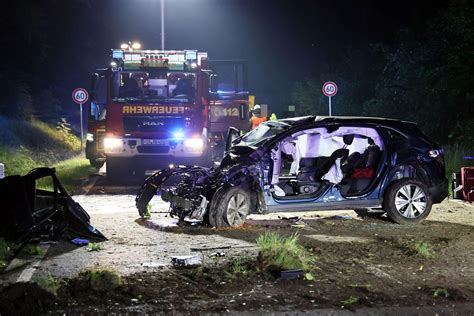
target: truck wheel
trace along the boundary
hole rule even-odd
[[[429,214],[431,210],[432,202],[430,195],[425,184],[415,179],[402,179],[393,182],[387,189],[384,196],[383,207],[390,219],[399,224],[409,224],[418,223],[425,219]]]
[[[209,214],[209,224],[215,227],[237,227],[243,225],[247,216],[256,209],[255,201],[256,199],[252,197],[251,191],[241,186],[236,186],[229,188],[222,188],[216,192],[212,199]]]
[[[130,164],[127,159],[113,158],[107,158],[106,163],[106,172],[107,178],[110,182],[117,183],[122,183],[130,181],[131,177],[133,176],[131,171]]]
[[[105,161],[101,160],[93,159],[89,159],[90,163],[91,166],[98,169],[102,168],[103,164],[104,166]]]

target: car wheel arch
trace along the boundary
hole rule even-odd
[[[394,167],[389,173],[388,178],[384,191],[394,182],[403,179],[411,178],[420,181],[426,185],[426,186],[430,186],[431,181],[429,176],[425,169],[421,166],[417,164],[403,164]],[[382,193],[385,194],[385,192]]]

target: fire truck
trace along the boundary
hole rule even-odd
[[[148,170],[153,170],[173,164],[196,164],[207,165],[222,154],[227,131],[232,126],[244,131],[248,130],[249,110],[249,93],[247,87],[247,63],[241,60],[208,60],[208,53],[195,50],[136,50],[131,47],[111,50],[111,62],[108,68],[96,70],[91,77],[91,98],[88,108],[88,129],[86,147],[86,156],[94,167],[101,167],[105,161],[107,176],[112,180],[126,179],[131,176],[142,176]],[[222,76],[218,74],[219,68],[223,68]]]

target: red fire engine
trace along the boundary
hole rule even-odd
[[[99,167],[106,161],[107,176],[114,180],[125,179],[130,176],[141,176],[148,170],[165,167],[170,164],[207,164],[219,155],[225,139],[225,134],[230,126],[244,130],[248,130],[249,97],[247,89],[246,74],[247,70],[245,61],[209,61],[207,53],[194,50],[170,51],[125,49],[112,49],[112,62],[108,68],[98,70],[92,74],[91,100],[89,108],[86,154],[92,165]],[[215,70],[220,67],[229,67],[233,83],[229,84],[218,77]]]

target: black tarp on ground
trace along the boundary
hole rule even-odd
[[[51,168],[39,168],[31,171],[26,176],[10,176],[0,179],[0,237],[13,242],[21,242],[31,238],[41,238],[53,240],[58,240],[66,231],[74,236],[81,236],[96,240],[106,240],[106,237],[90,224],[90,218],[86,211],[77,203],[73,200],[60,183],[55,174],[55,170]],[[36,189],[37,180],[50,177],[54,188],[52,192]]]

